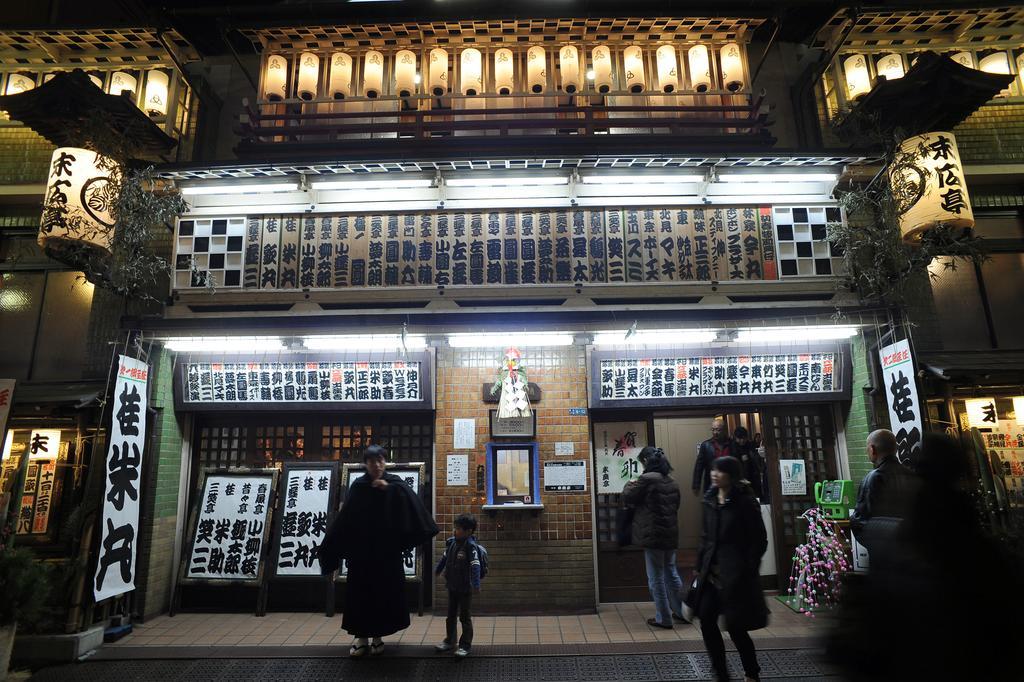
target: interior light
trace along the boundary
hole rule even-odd
[[[243,337],[190,337],[170,338],[163,340],[167,349],[176,352],[192,352],[239,353],[281,352],[286,349],[279,337]]]
[[[591,81],[595,80],[596,76],[595,72],[593,69],[589,69],[586,73],[586,78]]]
[[[518,347],[539,346],[567,346],[573,344],[573,334],[562,332],[489,332],[487,333],[456,333],[447,335],[449,346],[455,348],[486,347],[503,347],[514,346]]]
[[[666,195],[654,196],[612,196],[578,197],[575,204],[582,207],[599,206],[663,205],[669,204],[674,205],[700,205],[704,203],[701,198],[695,195],[673,195],[670,202]]]
[[[693,174],[683,174],[671,175],[667,174],[649,175],[638,173],[627,175],[618,174],[614,175],[588,175],[583,177],[583,184],[610,184],[633,183],[692,183],[701,182],[705,179],[703,175]]]
[[[739,330],[736,337],[736,342],[753,344],[762,343],[793,342],[846,339],[857,334],[857,326],[826,326],[777,327],[779,328],[766,327],[743,329]]]
[[[414,178],[412,179],[369,179],[347,180],[335,180],[315,181],[310,183],[311,188],[317,190],[374,188],[407,188],[430,187],[433,181],[425,178]]]
[[[362,335],[337,335],[311,336],[303,338],[303,343],[306,348],[312,350],[369,350],[392,351],[403,349],[402,336],[398,334],[377,335],[372,333]],[[406,335],[404,346],[405,350],[424,350],[427,346],[426,337],[421,335]]]
[[[512,177],[491,177],[477,178],[467,177],[446,179],[445,183],[450,187],[518,186],[541,185],[547,186],[564,185],[568,184],[568,176],[514,176]]]
[[[713,330],[657,330],[637,331],[627,339],[625,338],[626,332],[622,331],[601,331],[594,334],[593,345],[657,345],[680,344],[703,344],[710,343],[717,338],[717,332]]]
[[[833,173],[753,173],[749,174],[739,173],[722,173],[717,176],[720,181],[737,182],[835,182],[838,176]]]
[[[181,188],[181,193],[185,195],[235,194],[256,193],[272,193],[294,191],[298,190],[298,182],[284,183],[243,184],[225,185],[209,185],[185,186]]]

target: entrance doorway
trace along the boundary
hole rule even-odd
[[[681,491],[681,502],[679,512],[679,551],[677,555],[677,561],[680,566],[694,566],[701,535],[702,509],[701,497],[691,492],[691,478],[695,463],[697,450],[701,442],[709,437],[710,417],[699,417],[654,418],[655,443],[664,450],[673,468],[673,477],[679,484]]]

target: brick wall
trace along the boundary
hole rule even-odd
[[[867,456],[865,445],[869,433],[875,428],[871,423],[870,397],[863,389],[870,385],[871,378],[868,363],[871,359],[866,354],[866,347],[863,337],[859,335],[854,337],[851,352],[853,362],[852,385],[852,398],[848,412],[845,417],[845,436],[851,478],[856,486],[873,467]]]
[[[439,556],[457,513],[472,512],[479,520],[477,536],[489,551],[491,570],[473,607],[476,612],[531,613],[556,612],[595,612],[595,603],[590,482],[586,493],[540,493],[545,508],[537,517],[526,511],[502,511],[492,518],[481,511],[487,494],[476,489],[476,467],[485,463],[485,445],[489,438],[488,417],[491,406],[482,402],[481,385],[493,381],[502,355],[501,349],[440,349],[437,358],[436,458],[434,476],[436,481],[435,516],[442,531],[435,544],[435,556]],[[568,407],[586,407],[586,368],[584,348],[576,346],[557,348],[524,348],[522,361],[531,381],[541,386],[542,400],[533,406],[538,415],[539,461],[555,459],[554,442],[573,441],[576,459],[588,459],[588,476],[592,477],[588,420],[586,416],[569,416]],[[476,419],[476,449],[456,451],[470,454],[470,487],[447,487],[446,482],[446,458],[453,450],[454,418]],[[447,595],[442,582],[438,579],[436,594],[438,610],[446,609]]]
[[[173,409],[171,353],[161,352],[153,361],[151,405],[155,410],[153,447],[150,452],[143,489],[143,505],[140,529],[138,565],[136,580],[136,616],[144,620],[166,612],[170,602],[171,575],[178,568],[172,565],[176,530],[181,462],[182,435]]]
[[[0,114],[0,185],[6,184],[45,183],[50,159],[55,146],[25,126],[8,121],[5,114]]]

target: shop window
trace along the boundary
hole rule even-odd
[[[279,461],[285,460],[302,459],[305,455],[304,427],[295,425],[281,425],[277,426],[256,426],[255,465],[260,466],[272,465]]]
[[[536,443],[487,443],[487,504],[495,506],[512,505],[540,505],[538,448]]]
[[[204,426],[199,429],[199,462],[202,467],[212,467],[223,468],[244,466],[246,462],[246,447],[247,431],[246,427],[230,426]]]
[[[843,253],[839,247],[829,242],[827,238],[827,224],[845,222],[840,207],[806,206],[777,206],[773,208],[778,255],[779,271],[781,277],[804,276],[830,276],[843,273]]]
[[[362,462],[362,451],[373,442],[373,425],[330,424],[322,426],[322,460],[339,460],[349,462]]]
[[[0,490],[7,494],[17,484],[19,468],[24,457],[28,457],[23,487],[16,492],[20,503],[16,511],[15,533],[34,543],[45,543],[53,540],[61,525],[59,504],[63,495],[64,473],[68,464],[71,445],[75,438],[75,432],[58,428],[14,429],[9,430],[3,444],[2,463],[0,470]]]

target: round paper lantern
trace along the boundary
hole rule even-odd
[[[679,86],[679,70],[675,48],[671,45],[662,45],[656,51],[656,58],[658,73],[658,83],[661,90],[667,93],[675,92]]]
[[[743,58],[742,52],[738,43],[728,43],[720,49],[720,55],[722,82],[725,88],[731,92],[736,92],[742,89],[745,84]]]
[[[36,84],[34,80],[24,75],[15,73],[9,76],[5,90],[5,95],[18,94],[34,88]]]
[[[633,45],[625,48],[623,53],[624,69],[627,90],[634,93],[638,93],[643,92],[646,88],[646,79],[644,70],[643,55],[642,49],[639,46]]]
[[[542,93],[546,90],[547,84],[546,57],[545,49],[541,46],[533,46],[528,49],[527,54],[527,73],[528,87],[532,93]]]
[[[870,75],[868,70],[867,61],[863,55],[856,54],[848,57],[844,60],[844,68],[847,87],[847,97],[851,100],[855,100],[867,94],[871,88]]]
[[[511,94],[514,87],[514,56],[511,50],[504,48],[496,50],[494,57],[494,62],[495,86],[498,94],[505,95]]]
[[[53,254],[73,245],[108,252],[115,222],[113,211],[117,198],[114,194],[119,169],[112,160],[89,150],[70,147],[58,147],[52,154],[38,238],[38,243]]]
[[[331,55],[329,85],[330,96],[336,100],[344,99],[352,96],[352,73],[353,59],[349,54],[342,52],[336,52]]]
[[[280,101],[286,98],[286,88],[288,69],[288,64],[286,59],[280,55],[270,55],[267,59],[264,74],[263,95],[264,99],[271,101]]]
[[[475,48],[467,48],[462,51],[461,56],[460,87],[462,94],[469,96],[474,96],[478,94],[482,91],[482,57],[480,51]]]
[[[148,72],[145,94],[145,109],[152,116],[163,116],[167,114],[169,77],[165,72],[158,70],[153,70]]]
[[[133,97],[137,89],[137,79],[129,73],[119,71],[113,73],[108,88],[108,94],[119,96],[126,91]]]
[[[893,80],[901,78],[905,75],[905,71],[902,58],[899,54],[889,54],[881,56],[876,63],[876,71],[879,76],[883,76],[888,80]]]
[[[429,59],[429,75],[428,73],[429,85],[432,93],[436,98],[444,95],[447,90],[448,84],[448,54],[444,49],[438,48],[430,50]]]
[[[569,94],[573,94],[579,91],[582,87],[582,83],[581,79],[583,74],[581,67],[579,55],[577,48],[571,45],[566,45],[561,48],[559,52],[559,68],[563,90]]]
[[[897,160],[889,167],[889,182],[904,241],[917,242],[925,232],[940,224],[956,228],[965,228],[974,226],[973,213],[955,138],[952,133],[943,131],[926,133],[908,138],[902,142]]]
[[[711,87],[710,59],[707,47],[701,44],[692,46],[688,51],[688,62],[692,88],[699,93],[707,92]]]
[[[384,57],[379,51],[369,50],[364,57],[363,84],[363,93],[366,98],[378,98],[383,89],[383,75]]]
[[[605,45],[600,45],[592,49],[592,64],[594,72],[595,87],[599,93],[607,93],[611,91],[612,87],[612,63],[610,49]]]
[[[401,50],[395,54],[395,75],[396,89],[400,97],[409,97],[415,92],[415,82],[417,67],[417,61],[416,56],[412,51],[406,50]]]
[[[968,52],[959,52],[950,56],[952,60],[967,68],[975,68],[974,61],[972,54]]]
[[[311,52],[305,52],[300,55],[297,82],[297,94],[299,98],[308,101],[316,98],[317,94],[319,77],[319,57]]]

